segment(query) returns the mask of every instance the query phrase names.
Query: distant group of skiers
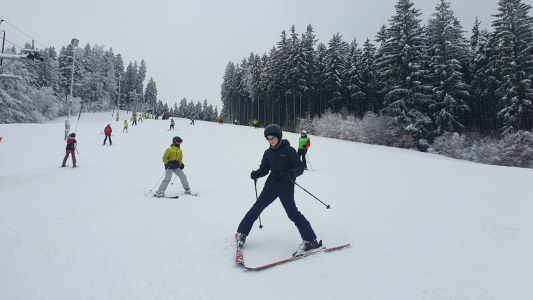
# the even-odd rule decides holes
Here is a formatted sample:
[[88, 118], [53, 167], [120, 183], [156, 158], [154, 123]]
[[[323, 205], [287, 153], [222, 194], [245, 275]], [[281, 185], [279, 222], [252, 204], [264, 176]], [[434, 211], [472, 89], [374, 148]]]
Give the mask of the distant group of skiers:
[[[297, 177], [301, 176], [307, 168], [306, 155], [310, 145], [310, 140], [306, 131], [302, 129], [297, 151], [291, 146], [288, 140], [282, 139], [283, 135], [281, 128], [275, 124], [271, 124], [264, 129], [264, 136], [270, 146], [265, 151], [258, 169], [251, 172], [250, 177], [256, 184], [258, 179], [268, 175], [263, 189], [256, 201], [241, 221], [237, 229], [236, 240], [239, 248], [243, 247], [253, 225], [263, 211], [274, 201], [279, 198], [290, 220], [295, 224], [302, 238], [302, 242], [293, 256], [297, 256], [316, 249], [324, 249], [321, 239], [319, 242], [309, 220], [297, 209], [294, 197], [294, 189]], [[184, 139], [175, 135], [169, 148], [165, 150], [162, 158], [165, 169], [164, 178], [154, 196], [159, 197], [165, 197], [165, 192], [171, 180], [173, 173], [179, 177], [183, 188], [187, 194], [192, 194], [187, 177], [184, 172], [183, 153], [181, 147]], [[77, 167], [75, 155], [76, 145], [76, 133], [71, 133], [67, 141], [66, 154], [63, 160], [62, 166], [64, 168], [69, 155], [72, 155], [73, 167]], [[111, 123], [104, 128], [105, 137], [103, 145], [105, 145], [108, 138], [111, 147]], [[174, 129], [175, 123], [172, 118], [169, 131]], [[128, 123], [125, 119], [123, 132], [128, 130]], [[255, 128], [259, 126], [256, 119], [253, 123]], [[219, 117], [218, 122], [222, 125], [223, 119]], [[191, 125], [194, 125], [194, 118], [191, 118]], [[135, 124], [136, 117], [134, 114], [133, 119]]]

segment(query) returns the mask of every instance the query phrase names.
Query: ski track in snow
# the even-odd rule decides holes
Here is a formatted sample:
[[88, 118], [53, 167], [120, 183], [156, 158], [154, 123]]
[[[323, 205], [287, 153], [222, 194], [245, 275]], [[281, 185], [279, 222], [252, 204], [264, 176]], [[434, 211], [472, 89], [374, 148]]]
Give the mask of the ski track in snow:
[[[169, 120], [146, 120], [130, 127], [128, 134], [121, 134], [125, 112], [121, 112], [121, 121], [113, 123], [113, 146], [101, 146], [105, 135], [100, 135], [111, 117], [109, 113], [82, 114], [77, 132], [79, 169], [59, 168], [65, 153], [63, 134], [64, 118], [41, 124], [5, 124], [0, 126], [0, 246], [0, 299], [293, 299], [301, 297], [312, 299], [533, 299], [533, 196], [530, 188], [533, 170], [482, 165], [419, 152], [356, 143], [312, 136], [309, 154], [314, 171], [307, 171], [296, 181], [331, 207], [331, 211], [296, 186], [295, 197], [298, 208], [310, 221], [319, 238], [328, 247], [351, 243], [350, 247], [335, 252], [319, 254], [259, 272], [248, 272], [236, 266], [234, 234], [239, 223], [256, 199], [250, 172], [258, 167], [264, 151], [268, 146], [261, 129], [199, 121], [189, 126], [190, 120], [177, 118], [175, 130], [168, 132]], [[247, 265], [253, 267], [289, 258], [301, 241], [297, 230], [287, 216], [278, 200], [261, 214], [263, 230], [256, 221], [244, 248], [244, 258]], [[161, 158], [175, 134], [182, 137], [185, 169], [192, 191], [201, 193], [197, 198], [185, 194], [178, 178], [165, 192], [169, 195], [180, 195], [179, 199], [153, 198], [149, 193], [165, 170]], [[283, 133], [293, 146], [297, 146], [298, 134]], [[258, 180], [258, 193], [262, 190], [265, 178]]]

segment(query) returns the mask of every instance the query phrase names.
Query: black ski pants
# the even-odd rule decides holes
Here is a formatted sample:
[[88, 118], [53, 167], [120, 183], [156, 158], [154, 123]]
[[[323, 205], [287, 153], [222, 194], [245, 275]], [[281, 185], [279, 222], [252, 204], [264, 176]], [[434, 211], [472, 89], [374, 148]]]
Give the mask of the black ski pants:
[[110, 144], [112, 144], [111, 137], [111, 135], [107, 135], [106, 133], [106, 136], [104, 140], [104, 145], [109, 137], [109, 139]]
[[248, 236], [254, 223], [258, 218], [262, 211], [279, 197], [280, 200], [290, 220], [294, 222], [295, 225], [298, 229], [303, 240], [309, 241], [313, 241], [317, 238], [309, 222], [302, 213], [301, 214], [296, 206], [294, 199], [294, 192], [282, 192], [263, 190], [255, 203], [242, 220], [236, 232], [243, 233]]
[[303, 164], [303, 166], [306, 170], [307, 169], [306, 160], [306, 156], [307, 150], [305, 149], [298, 149], [298, 155], [301, 160]]

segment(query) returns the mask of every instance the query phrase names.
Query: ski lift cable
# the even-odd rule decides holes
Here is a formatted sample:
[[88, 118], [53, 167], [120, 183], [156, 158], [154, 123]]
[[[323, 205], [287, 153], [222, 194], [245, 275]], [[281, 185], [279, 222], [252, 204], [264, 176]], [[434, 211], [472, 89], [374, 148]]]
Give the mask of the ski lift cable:
[[21, 49], [25, 49], [13, 43], [6, 39], [5, 40], [5, 41]]
[[[4, 19], [2, 18], [0, 18], [0, 20], [1, 20], [6, 23], [8, 24], [25, 35], [39, 44], [46, 48], [46, 46], [30, 36], [21, 30], [19, 29], [15, 26]], [[19, 48], [21, 48], [20, 46]]]

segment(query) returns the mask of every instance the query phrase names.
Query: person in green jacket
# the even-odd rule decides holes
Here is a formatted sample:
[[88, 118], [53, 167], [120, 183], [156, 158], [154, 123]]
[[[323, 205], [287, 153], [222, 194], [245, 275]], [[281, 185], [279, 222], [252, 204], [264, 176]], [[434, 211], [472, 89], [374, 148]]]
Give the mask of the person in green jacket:
[[307, 170], [306, 161], [306, 155], [307, 151], [310, 146], [310, 139], [307, 135], [306, 131], [302, 129], [301, 136], [299, 139], [298, 154], [303, 164], [304, 168], [304, 170]]
[[165, 197], [165, 191], [169, 184], [171, 180], [173, 173], [177, 175], [180, 179], [181, 183], [187, 194], [191, 194], [191, 192], [187, 178], [183, 171], [184, 167], [183, 161], [183, 155], [180, 146], [183, 141], [179, 136], [175, 136], [172, 140], [172, 145], [165, 152], [163, 156], [163, 161], [165, 165], [165, 171], [166, 169], [165, 177], [157, 191], [154, 197]]
[[257, 128], [258, 130], [258, 124], [259, 124], [257, 120], [255, 119], [254, 118], [253, 124], [256, 130]]

